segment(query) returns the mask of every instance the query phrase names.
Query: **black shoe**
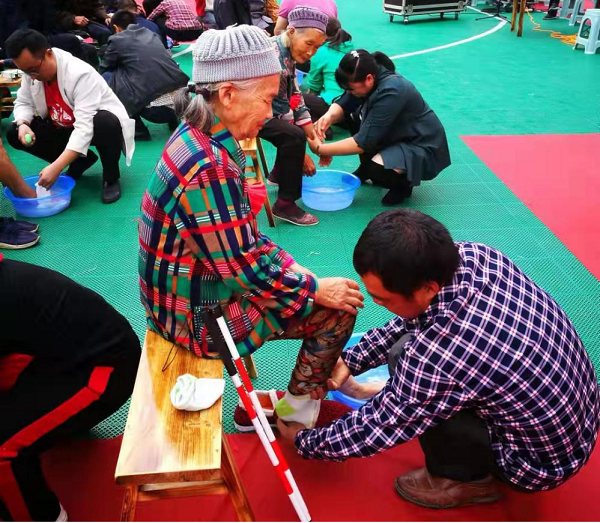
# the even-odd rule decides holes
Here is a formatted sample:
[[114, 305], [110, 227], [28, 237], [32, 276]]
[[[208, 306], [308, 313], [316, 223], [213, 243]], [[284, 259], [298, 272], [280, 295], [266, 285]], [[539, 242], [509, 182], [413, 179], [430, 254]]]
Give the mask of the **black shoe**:
[[134, 137], [135, 141], [151, 141], [151, 137], [150, 133], [148, 129], [147, 129], [140, 131], [136, 131]]
[[381, 201], [382, 205], [386, 206], [390, 206], [397, 205], [401, 203], [412, 195], [412, 187], [404, 187], [398, 188], [390, 189], [382, 199]]
[[102, 193], [102, 202], [106, 204], [113, 203], [120, 199], [122, 193], [121, 192], [120, 181], [115, 182], [111, 183], [104, 182]]
[[21, 229], [18, 225], [18, 222], [14, 221], [5, 225], [0, 228], [0, 249], [5, 249], [18, 250], [28, 248], [33, 246], [39, 242], [40, 238], [38, 234]]
[[80, 157], [71, 163], [66, 173], [67, 175], [75, 180], [79, 180], [84, 173], [86, 171], [98, 161], [98, 156], [93, 151], [89, 150], [86, 157]]
[[22, 231], [32, 233], [36, 233], [39, 229], [39, 224], [31, 222], [20, 220], [16, 220], [11, 217], [0, 217], [0, 230], [4, 230], [7, 226], [13, 226]]
[[552, 8], [554, 9], [549, 9], [547, 13], [543, 18], [543, 20], [555, 20], [559, 18], [558, 15], [558, 8]]

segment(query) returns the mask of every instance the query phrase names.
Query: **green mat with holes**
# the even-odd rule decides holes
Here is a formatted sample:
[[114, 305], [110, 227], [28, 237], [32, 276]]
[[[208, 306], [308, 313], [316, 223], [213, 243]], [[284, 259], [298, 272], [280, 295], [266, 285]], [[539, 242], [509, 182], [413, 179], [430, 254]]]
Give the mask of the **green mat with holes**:
[[[600, 131], [600, 97], [592, 96], [600, 82], [600, 56], [587, 56], [525, 25], [524, 38], [518, 39], [505, 26], [489, 36], [444, 50], [396, 59], [397, 70], [413, 81], [446, 126], [453, 163], [438, 178], [417, 188], [407, 205], [434, 216], [448, 227], [456, 240], [481, 241], [505, 251], [535, 281], [553, 295], [571, 317], [595, 365], [600, 372], [600, 283], [466, 146], [458, 136], [480, 134], [587, 133]], [[141, 198], [150, 175], [168, 137], [167, 126], [149, 125], [153, 141], [138, 143], [131, 167], [122, 166], [123, 199], [109, 207], [100, 203], [101, 169], [97, 164], [77, 183], [71, 208], [55, 217], [40, 220], [42, 239], [40, 246], [20, 252], [4, 252], [8, 257], [56, 269], [101, 294], [128, 319], [142, 340], [146, 326], [139, 298], [137, 278], [137, 220]], [[352, 265], [353, 245], [370, 219], [381, 211], [382, 189], [366, 186], [359, 189], [352, 207], [335, 213], [318, 213], [322, 223], [314, 228], [298, 228], [283, 222], [270, 229], [263, 213], [259, 218], [262, 230], [320, 276], [342, 276], [356, 278]], [[354, 38], [355, 46], [387, 52], [391, 57], [459, 41], [495, 28], [497, 20], [474, 21], [479, 13], [469, 10], [458, 19], [440, 20], [436, 17], [415, 17], [408, 25], [390, 23], [378, 4], [366, 6], [359, 0], [345, 0], [339, 6], [341, 21]], [[280, 341], [264, 345], [254, 356], [260, 373], [254, 388], [285, 388], [300, 344], [296, 341]], [[384, 323], [391, 315], [368, 299], [364, 310], [358, 315], [357, 333]], [[125, 425], [127, 405], [93, 430], [93, 437], [106, 438], [121, 434]], [[238, 400], [235, 391], [227, 379], [223, 417], [225, 430], [233, 433], [232, 413]], [[28, 155], [8, 150], [23, 175], [37, 173], [44, 164]], [[335, 158], [333, 168], [352, 172], [358, 166], [356, 157]], [[14, 215], [10, 203], [0, 196], [0, 215]], [[568, 33], [574, 32], [564, 20], [554, 22], [551, 28]], [[184, 54], [176, 59], [191, 74], [191, 54]], [[272, 165], [273, 149], [266, 144], [267, 158]], [[8, 123], [5, 119], [1, 125], [5, 132]], [[269, 188], [272, 202], [276, 192]]]

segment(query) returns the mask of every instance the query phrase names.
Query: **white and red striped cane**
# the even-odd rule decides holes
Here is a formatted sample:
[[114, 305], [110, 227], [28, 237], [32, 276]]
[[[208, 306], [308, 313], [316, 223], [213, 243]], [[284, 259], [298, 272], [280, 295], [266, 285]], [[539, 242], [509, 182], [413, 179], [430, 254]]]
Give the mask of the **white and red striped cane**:
[[307, 522], [311, 521], [310, 514], [292, 474], [276, 440], [275, 436], [257, 396], [219, 306], [206, 308], [202, 312], [202, 317], [216, 348], [245, 408], [258, 436], [288, 495], [296, 511], [300, 521]]

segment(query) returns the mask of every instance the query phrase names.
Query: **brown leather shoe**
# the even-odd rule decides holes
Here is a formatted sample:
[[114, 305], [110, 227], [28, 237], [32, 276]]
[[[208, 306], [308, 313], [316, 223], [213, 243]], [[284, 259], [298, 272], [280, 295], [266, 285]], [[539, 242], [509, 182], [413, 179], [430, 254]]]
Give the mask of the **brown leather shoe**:
[[418, 505], [430, 508], [451, 508], [469, 504], [491, 503], [501, 498], [501, 494], [494, 479], [490, 476], [478, 481], [470, 482], [463, 482], [431, 475], [426, 468], [422, 468], [398, 477], [395, 482], [395, 490], [403, 498]]

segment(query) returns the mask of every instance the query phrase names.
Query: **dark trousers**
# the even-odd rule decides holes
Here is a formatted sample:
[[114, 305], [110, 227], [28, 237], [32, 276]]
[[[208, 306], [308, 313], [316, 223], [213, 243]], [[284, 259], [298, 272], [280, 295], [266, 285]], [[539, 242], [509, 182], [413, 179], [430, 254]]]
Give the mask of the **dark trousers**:
[[107, 43], [109, 37], [113, 34], [110, 28], [106, 25], [91, 21], [85, 26], [83, 28], [87, 33], [101, 45], [103, 45]]
[[143, 118], [153, 123], [162, 124], [168, 124], [171, 131], [175, 129], [179, 123], [179, 121], [173, 108], [166, 106], [157, 106], [155, 107], [146, 107], [137, 115], [132, 118], [135, 120], [135, 133], [148, 133], [148, 130], [142, 119]]
[[301, 197], [302, 191], [303, 164], [306, 151], [306, 134], [302, 128], [290, 122], [274, 118], [267, 123], [260, 131], [259, 136], [274, 145], [277, 149], [275, 164], [273, 170], [279, 186], [278, 198], [290, 201], [295, 201]]
[[[120, 121], [114, 114], [108, 111], [101, 110], [93, 117], [94, 134], [91, 145], [95, 146], [99, 154], [103, 169], [103, 178], [105, 182], [110, 183], [116, 182], [120, 177], [119, 160], [123, 146], [123, 136]], [[35, 144], [26, 148], [18, 139], [18, 133], [16, 127], [11, 127], [7, 133], [7, 139], [11, 146], [18, 150], [22, 150], [50, 163], [54, 162], [62, 153], [65, 149], [73, 129], [56, 127], [50, 120], [37, 117], [31, 122], [31, 128], [36, 136]], [[87, 161], [83, 156], [71, 163], [70, 172], [79, 172], [78, 167]]]
[[[425, 457], [427, 470], [433, 475], [465, 482], [476, 481], [482, 479], [491, 474], [501, 480], [506, 481], [495, 461], [491, 446], [486, 423], [471, 410], [467, 409], [429, 429], [418, 438]], [[389, 357], [390, 374], [393, 375], [398, 359], [403, 357], [404, 345], [411, 340], [411, 335], [405, 335], [392, 347]]]
[[330, 106], [324, 99], [317, 95], [310, 93], [303, 93], [303, 96], [305, 103], [309, 110], [311, 117], [312, 121], [315, 122], [321, 118], [328, 111]]
[[[30, 326], [36, 336], [18, 335], [18, 328], [7, 327], [8, 331], [0, 333], [0, 438], [0, 519], [6, 521], [55, 521], [60, 513], [59, 500], [48, 487], [41, 470], [39, 454], [57, 443], [90, 429], [112, 414], [126, 402], [132, 392], [140, 355], [139, 339], [122, 316], [95, 293], [53, 271], [20, 262], [5, 260], [0, 263], [0, 286], [6, 294], [0, 298], [0, 308], [6, 320], [19, 325], [19, 314], [40, 320]], [[45, 300], [50, 295], [61, 296], [61, 306], [58, 310]], [[52, 317], [52, 322], [41, 320], [45, 316]], [[39, 282], [44, 281], [44, 289], [40, 290]]]
[[158, 26], [162, 33], [167, 35], [174, 41], [183, 42], [195, 40], [202, 34], [202, 29], [176, 30], [171, 29], [167, 27], [166, 22], [166, 17], [157, 17], [154, 21]]

